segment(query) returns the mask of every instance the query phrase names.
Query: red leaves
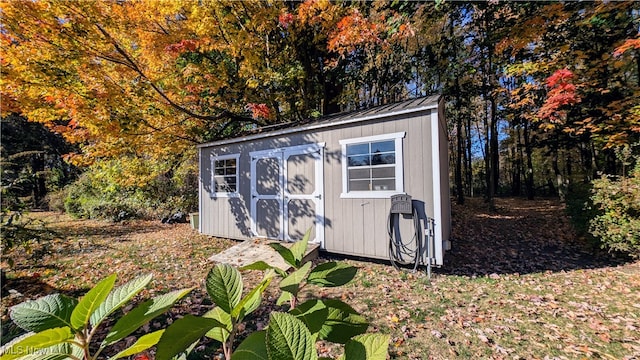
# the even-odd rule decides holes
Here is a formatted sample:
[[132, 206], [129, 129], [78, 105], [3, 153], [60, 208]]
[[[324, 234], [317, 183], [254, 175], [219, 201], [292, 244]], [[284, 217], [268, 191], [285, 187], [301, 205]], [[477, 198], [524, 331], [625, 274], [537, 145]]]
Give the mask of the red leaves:
[[543, 119], [547, 119], [553, 122], [559, 122], [560, 118], [566, 116], [566, 107], [579, 103], [581, 100], [576, 91], [576, 86], [571, 83], [574, 76], [574, 74], [569, 70], [565, 68], [556, 71], [546, 80], [546, 84], [549, 89], [546, 101], [540, 109], [538, 113], [539, 117]]
[[546, 83], [549, 88], [553, 88], [557, 86], [562, 86], [572, 79], [575, 75], [569, 70], [565, 68], [555, 71], [551, 76], [547, 78]]
[[266, 104], [262, 104], [248, 103], [246, 106], [247, 109], [252, 112], [252, 116], [254, 119], [263, 118], [267, 119], [271, 116], [271, 112], [269, 108]]
[[290, 26], [289, 25], [293, 23], [295, 19], [294, 15], [288, 12], [284, 12], [279, 15], [278, 20], [280, 26], [286, 29]]
[[150, 353], [145, 352], [143, 353], [142, 353], [135, 355], [133, 359], [136, 360], [152, 360], [152, 357], [148, 354]]
[[187, 52], [191, 52], [195, 51], [198, 47], [199, 42], [197, 40], [187, 39], [183, 39], [178, 43], [172, 44], [165, 47], [165, 51], [172, 53], [176, 55]]

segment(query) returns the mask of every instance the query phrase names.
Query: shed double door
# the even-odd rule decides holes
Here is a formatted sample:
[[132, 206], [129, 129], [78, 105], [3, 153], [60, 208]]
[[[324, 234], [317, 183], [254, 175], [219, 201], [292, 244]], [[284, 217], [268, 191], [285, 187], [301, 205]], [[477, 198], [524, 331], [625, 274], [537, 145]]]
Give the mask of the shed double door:
[[285, 241], [297, 241], [301, 239], [309, 228], [313, 228], [310, 241], [319, 242], [322, 247], [324, 240], [323, 162], [323, 144], [311, 144], [307, 145], [261, 151], [251, 153], [251, 225], [254, 236]]

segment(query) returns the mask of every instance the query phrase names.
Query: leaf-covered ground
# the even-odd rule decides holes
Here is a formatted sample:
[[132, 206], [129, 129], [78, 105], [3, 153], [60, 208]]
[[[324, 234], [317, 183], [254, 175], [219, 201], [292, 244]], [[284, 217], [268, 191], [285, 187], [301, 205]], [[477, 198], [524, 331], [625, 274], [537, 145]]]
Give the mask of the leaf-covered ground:
[[[578, 359], [589, 358], [640, 359], [640, 262], [614, 260], [587, 246], [572, 230], [561, 204], [551, 200], [526, 201], [517, 199], [497, 199], [495, 211], [488, 211], [482, 200], [468, 199], [467, 204], [453, 207], [452, 250], [446, 255], [446, 264], [428, 279], [424, 271], [415, 273], [395, 269], [387, 264], [345, 259], [360, 269], [354, 282], [341, 288], [323, 289], [308, 287], [305, 296], [342, 298], [371, 321], [370, 330], [391, 334], [390, 357], [408, 359], [492, 358], [497, 359]], [[202, 282], [211, 265], [206, 262], [207, 256], [231, 246], [234, 242], [199, 235], [186, 224], [167, 225], [150, 221], [134, 221], [122, 224], [70, 219], [62, 214], [38, 213], [57, 236], [43, 248], [35, 244], [30, 253], [24, 250], [2, 255], [14, 257], [15, 266], [7, 272], [8, 280], [3, 286], [2, 323], [7, 325], [6, 308], [13, 304], [53, 292], [63, 292], [78, 296], [109, 273], [117, 272], [121, 282], [141, 273], [154, 272], [152, 286], [140, 297], [146, 297], [172, 289], [194, 286], [202, 289]], [[213, 306], [202, 290], [196, 290], [164, 322], [188, 312], [201, 314]], [[271, 285], [264, 308], [253, 317], [246, 331], [263, 326], [266, 314], [277, 307], [272, 303], [276, 285]], [[217, 348], [215, 343], [205, 343], [198, 349], [201, 358], [212, 358]], [[340, 352], [332, 344], [319, 344], [321, 354], [333, 356]], [[255, 280], [258, 274], [247, 273], [249, 281]], [[3, 330], [12, 331], [11, 326], [3, 326]], [[158, 321], [149, 326], [163, 326]]]

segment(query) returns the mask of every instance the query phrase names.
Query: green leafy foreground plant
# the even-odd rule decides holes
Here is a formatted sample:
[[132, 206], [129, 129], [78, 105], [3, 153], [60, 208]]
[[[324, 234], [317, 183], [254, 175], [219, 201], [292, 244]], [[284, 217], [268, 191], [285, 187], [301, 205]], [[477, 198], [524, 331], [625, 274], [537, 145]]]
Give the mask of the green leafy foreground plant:
[[[179, 290], [155, 297], [139, 305], [118, 319], [93, 355], [89, 350], [97, 330], [102, 323], [148, 285], [152, 278], [151, 274], [139, 277], [121, 286], [114, 288], [117, 275], [113, 274], [101, 281], [79, 300], [59, 294], [52, 294], [33, 301], [24, 302], [11, 308], [10, 315], [14, 323], [29, 333], [3, 346], [0, 360], [25, 359], [44, 359], [48, 360], [67, 359], [97, 359], [104, 349], [123, 339], [154, 318], [165, 312], [177, 301], [189, 293], [191, 289]], [[116, 359], [136, 354], [157, 344], [165, 330], [163, 329], [142, 336], [132, 345], [109, 359]]]
[[[294, 270], [289, 273], [260, 261], [242, 268], [265, 271], [262, 282], [242, 297], [243, 282], [239, 270], [227, 264], [217, 264], [209, 273], [206, 280], [207, 291], [217, 306], [202, 317], [189, 316], [178, 320], [167, 329], [158, 345], [157, 360], [168, 360], [205, 336], [220, 341], [223, 345], [225, 359], [245, 359], [278, 360], [282, 359], [311, 360], [318, 358], [315, 344], [319, 339], [344, 345], [344, 353], [341, 358], [345, 360], [362, 359], [386, 359], [389, 337], [381, 334], [365, 334], [369, 323], [349, 305], [339, 300], [329, 299], [312, 299], [299, 304], [298, 294], [302, 288], [309, 284], [325, 287], [339, 286], [350, 282], [355, 276], [357, 269], [342, 263], [330, 262], [312, 268], [312, 262], [302, 262], [309, 238], [309, 231], [303, 239], [288, 248], [277, 243], [270, 244]], [[291, 303], [289, 312], [272, 312], [266, 329], [252, 333], [234, 351], [233, 346], [239, 325], [245, 317], [259, 307], [263, 293], [276, 274], [281, 277], [280, 288], [283, 292], [277, 304]], [[182, 333], [189, 328], [191, 333]]]
[[[332, 299], [312, 299], [300, 304], [298, 296], [301, 289], [309, 284], [325, 287], [344, 285], [354, 278], [357, 268], [332, 261], [312, 268], [312, 262], [302, 262], [310, 232], [302, 240], [289, 248], [276, 244], [271, 245], [293, 269], [291, 274], [262, 262], [255, 263], [244, 268], [264, 270], [263, 280], [243, 296], [244, 284], [239, 270], [227, 264], [216, 264], [206, 277], [206, 290], [217, 306], [202, 316], [187, 315], [175, 321], [167, 328], [141, 336], [133, 345], [110, 358], [115, 359], [136, 354], [157, 344], [156, 360], [170, 360], [189, 352], [204, 335], [222, 343], [225, 359], [274, 359], [314, 360], [318, 358], [315, 343], [320, 340], [344, 344], [343, 360], [366, 359], [386, 359], [389, 337], [381, 334], [365, 334], [369, 322], [346, 303]], [[146, 323], [171, 307], [175, 302], [189, 293], [191, 289], [178, 290], [155, 298], [143, 303], [118, 319], [94, 354], [90, 354], [90, 346], [97, 329], [107, 317], [126, 303], [149, 283], [151, 275], [141, 277], [114, 289], [116, 276], [112, 275], [99, 283], [79, 300], [56, 294], [13, 306], [10, 316], [19, 327], [32, 332], [3, 347], [1, 360], [26, 359], [56, 360], [61, 359], [96, 359], [104, 349], [129, 335]], [[289, 302], [291, 306], [289, 312], [275, 312], [271, 314], [266, 330], [256, 331], [246, 338], [234, 351], [233, 347], [239, 327], [245, 317], [259, 308], [263, 293], [276, 275], [281, 276], [280, 289], [284, 292], [277, 302], [281, 304]]]

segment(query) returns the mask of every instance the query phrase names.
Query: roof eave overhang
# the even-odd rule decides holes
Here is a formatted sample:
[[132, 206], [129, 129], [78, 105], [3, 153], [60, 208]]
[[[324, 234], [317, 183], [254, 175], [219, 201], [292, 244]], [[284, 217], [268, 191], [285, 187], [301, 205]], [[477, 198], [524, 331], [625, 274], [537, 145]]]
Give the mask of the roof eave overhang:
[[246, 142], [259, 139], [263, 139], [271, 137], [280, 137], [285, 135], [345, 125], [384, 118], [428, 111], [438, 108], [440, 101], [436, 101], [423, 106], [395, 111], [358, 117], [343, 119], [331, 122], [310, 124], [305, 126], [295, 127], [250, 135], [242, 137], [226, 139], [216, 141], [197, 145], [197, 148], [213, 147], [238, 143]]

